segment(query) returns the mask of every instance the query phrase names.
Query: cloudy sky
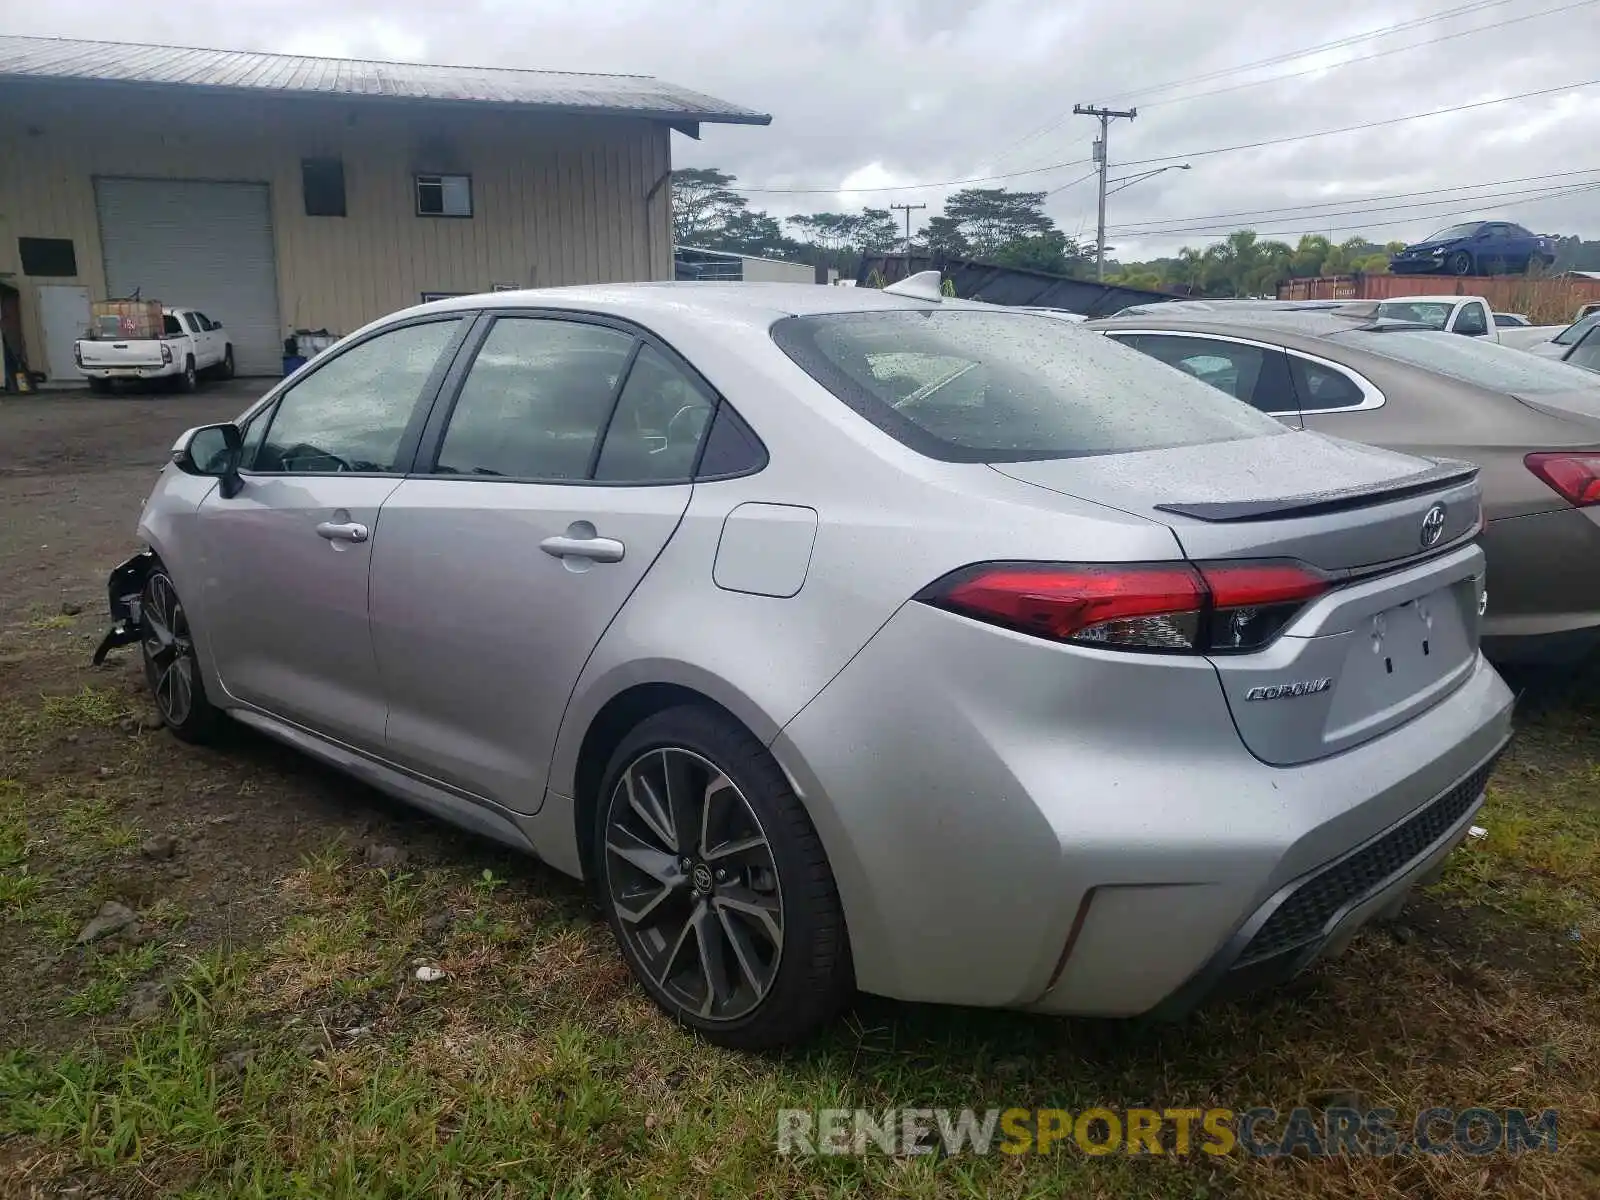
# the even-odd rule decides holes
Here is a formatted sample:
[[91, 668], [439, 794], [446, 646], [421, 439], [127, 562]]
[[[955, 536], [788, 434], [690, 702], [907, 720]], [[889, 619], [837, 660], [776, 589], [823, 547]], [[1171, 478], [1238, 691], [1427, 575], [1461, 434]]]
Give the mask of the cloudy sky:
[[[173, 6], [59, 0], [7, 13], [8, 32], [417, 61], [651, 74], [772, 113], [770, 128], [706, 127], [700, 143], [675, 135], [675, 164], [723, 167], [752, 189], [750, 202], [777, 215], [907, 201], [937, 207], [953, 181], [1005, 175], [991, 184], [1051, 192], [1047, 207], [1068, 234], [1094, 236], [1093, 120], [1070, 115], [1075, 101], [1139, 108], [1139, 118], [1112, 126], [1112, 179], [1182, 162], [1191, 166], [1132, 183], [1109, 201], [1110, 242], [1124, 261], [1154, 256], [1246, 225], [1289, 240], [1305, 232], [1414, 240], [1458, 217], [1503, 216], [1544, 232], [1600, 234], [1600, 0], [1341, 0], [1337, 3], [1022, 0], [457, 0], [444, 5], [398, 0], [195, 0]], [[1473, 104], [1473, 108], [1325, 136], [1309, 135]]]

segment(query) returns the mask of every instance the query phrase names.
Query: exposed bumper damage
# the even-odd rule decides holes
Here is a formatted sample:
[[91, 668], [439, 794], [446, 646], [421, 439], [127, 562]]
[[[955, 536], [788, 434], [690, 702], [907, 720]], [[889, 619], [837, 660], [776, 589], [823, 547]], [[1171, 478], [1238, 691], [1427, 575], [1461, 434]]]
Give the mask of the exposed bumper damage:
[[139, 605], [145, 581], [156, 561], [153, 553], [147, 549], [126, 560], [111, 572], [107, 583], [109, 608], [113, 623], [97, 646], [92, 660], [94, 665], [100, 665], [112, 649], [137, 642], [140, 636], [139, 629], [140, 620]]

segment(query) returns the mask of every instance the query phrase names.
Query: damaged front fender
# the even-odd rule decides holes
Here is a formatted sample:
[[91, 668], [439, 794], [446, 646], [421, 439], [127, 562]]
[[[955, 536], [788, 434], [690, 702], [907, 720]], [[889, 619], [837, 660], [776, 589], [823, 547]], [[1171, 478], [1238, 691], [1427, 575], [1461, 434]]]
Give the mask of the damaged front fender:
[[146, 549], [123, 562], [110, 573], [107, 586], [110, 613], [113, 623], [97, 647], [92, 660], [94, 665], [100, 665], [112, 649], [137, 642], [140, 637], [140, 600], [146, 580], [157, 561], [153, 552]]

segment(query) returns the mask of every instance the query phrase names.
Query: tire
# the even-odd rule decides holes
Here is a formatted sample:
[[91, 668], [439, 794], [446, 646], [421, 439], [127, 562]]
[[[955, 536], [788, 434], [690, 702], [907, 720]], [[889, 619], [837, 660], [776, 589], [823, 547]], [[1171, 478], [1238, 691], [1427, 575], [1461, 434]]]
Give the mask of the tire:
[[1470, 251], [1460, 250], [1451, 254], [1446, 261], [1446, 268], [1449, 273], [1456, 276], [1466, 276], [1472, 274], [1473, 264], [1473, 259]]
[[217, 370], [217, 378], [221, 380], [231, 380], [235, 375], [235, 368], [234, 355], [232, 346], [225, 346], [225, 355]]
[[[741, 1050], [767, 1050], [798, 1043], [836, 1017], [855, 992], [845, 921], [833, 876], [814, 826], [777, 763], [757, 739], [730, 717], [709, 707], [682, 706], [651, 715], [624, 738], [607, 765], [596, 807], [593, 870], [599, 898], [624, 959], [647, 993], [669, 1016], [717, 1044]], [[679, 786], [668, 802], [661, 794], [670, 776]], [[674, 831], [685, 824], [693, 833], [681, 844]], [[708, 839], [700, 837], [706, 821], [714, 826]]]
[[193, 357], [186, 357], [184, 372], [179, 376], [178, 389], [184, 393], [193, 393], [198, 387], [198, 376]]
[[216, 730], [219, 714], [206, 695], [187, 616], [174, 583], [164, 566], [158, 564], [147, 577], [140, 598], [140, 649], [146, 680], [163, 723], [181, 740], [196, 743], [210, 741]]
[[87, 382], [90, 392], [97, 395], [109, 395], [113, 390], [113, 385], [111, 379], [101, 378], [89, 378]]

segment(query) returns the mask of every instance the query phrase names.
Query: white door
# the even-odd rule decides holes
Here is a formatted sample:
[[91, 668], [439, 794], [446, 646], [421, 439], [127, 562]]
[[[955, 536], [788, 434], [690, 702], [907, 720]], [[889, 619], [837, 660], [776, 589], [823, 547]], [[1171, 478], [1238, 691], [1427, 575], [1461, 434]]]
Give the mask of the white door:
[[75, 342], [84, 336], [90, 323], [90, 301], [88, 287], [65, 285], [42, 285], [36, 288], [45, 345], [45, 369], [51, 382], [81, 382], [82, 376], [77, 368], [74, 351]]
[[281, 375], [282, 341], [276, 286], [275, 251], [267, 184], [97, 177], [95, 185], [109, 297], [125, 297], [138, 290], [142, 297], [176, 307], [198, 309], [224, 325], [223, 336], [233, 346], [237, 373], [248, 375]]

